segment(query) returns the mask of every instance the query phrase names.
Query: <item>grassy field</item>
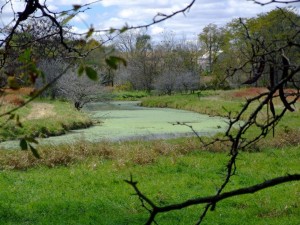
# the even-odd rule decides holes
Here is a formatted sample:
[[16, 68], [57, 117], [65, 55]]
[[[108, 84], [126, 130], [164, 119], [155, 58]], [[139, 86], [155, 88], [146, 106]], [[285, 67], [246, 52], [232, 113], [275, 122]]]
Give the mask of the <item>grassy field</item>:
[[[187, 153], [174, 152], [166, 155], [157, 152], [147, 153], [145, 149], [123, 159], [121, 158], [112, 160], [105, 157], [89, 157], [79, 163], [71, 164], [67, 166], [60, 166], [50, 169], [44, 166], [32, 168], [25, 171], [17, 171], [5, 170], [0, 173], [0, 216], [1, 224], [105, 224], [109, 225], [118, 224], [143, 224], [147, 217], [147, 212], [141, 206], [139, 201], [135, 195], [131, 195], [134, 191], [122, 180], [129, 179], [130, 173], [139, 183], [139, 187], [158, 204], [162, 205], [182, 201], [192, 197], [210, 195], [215, 193], [215, 189], [223, 180], [227, 154], [195, 150]], [[251, 195], [229, 199], [218, 204], [215, 212], [209, 212], [204, 224], [254, 224], [298, 225], [300, 209], [299, 198], [300, 187], [297, 182], [276, 187]], [[226, 190], [251, 185], [269, 178], [299, 171], [299, 149], [295, 147], [252, 153], [242, 153], [238, 162], [238, 172]], [[203, 206], [198, 206], [162, 215], [158, 219], [159, 224], [195, 224]], [[151, 156], [151, 154], [159, 154], [159, 156]]]
[[[131, 188], [124, 181], [132, 174], [142, 191], [159, 205], [163, 205], [180, 202], [191, 198], [214, 194], [224, 179], [227, 161], [229, 156], [223, 146], [213, 146], [209, 148], [201, 148], [198, 138], [182, 138], [171, 140], [160, 140], [144, 142], [136, 141], [132, 142], [110, 143], [105, 142], [96, 144], [79, 142], [75, 145], [50, 146], [38, 148], [42, 159], [35, 159], [30, 152], [22, 151], [0, 151], [0, 220], [2, 224], [101, 224], [105, 225], [144, 224], [148, 215]], [[237, 173], [224, 191], [228, 191], [262, 182], [267, 179], [288, 174], [299, 173], [300, 143], [299, 126], [299, 109], [295, 113], [288, 113], [276, 131], [277, 136], [268, 138], [264, 141], [260, 142], [255, 151], [241, 152], [237, 161]], [[299, 182], [293, 182], [264, 190], [253, 195], [236, 197], [220, 202], [214, 212], [209, 212], [203, 224], [237, 225], [244, 224], [263, 225], [267, 224], [278, 225], [299, 225], [300, 205], [299, 199], [300, 187]], [[213, 115], [226, 115], [224, 108], [232, 110], [238, 110], [245, 96], [240, 92], [230, 91], [207, 91], [197, 95], [182, 95], [153, 97], [142, 100], [144, 105], [153, 106], [181, 108], [209, 113]], [[202, 211], [203, 206], [195, 206], [182, 210], [160, 215], [157, 219], [158, 224], [168, 225], [181, 224], [195, 224]]]

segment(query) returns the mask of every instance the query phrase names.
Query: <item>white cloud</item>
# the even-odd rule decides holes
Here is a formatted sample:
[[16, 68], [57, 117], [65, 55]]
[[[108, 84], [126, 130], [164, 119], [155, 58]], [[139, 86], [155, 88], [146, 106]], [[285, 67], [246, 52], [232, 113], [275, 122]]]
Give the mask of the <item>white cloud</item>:
[[102, 0], [101, 3], [104, 7], [114, 6], [121, 7], [133, 7], [131, 6], [144, 8], [146, 7], [151, 8], [155, 7], [162, 8], [169, 8], [171, 4], [176, 4], [184, 2], [188, 2], [190, 0], [158, 0], [160, 1], [154, 0], [126, 0], [128, 1], [120, 0]]
[[151, 27], [150, 31], [150, 35], [154, 35], [161, 34], [165, 29], [165, 28], [155, 25]]
[[[75, 4], [80, 5], [82, 5], [92, 3], [96, 1], [94, 0], [47, 0], [47, 3], [54, 4], [60, 6], [71, 6]], [[98, 4], [100, 3], [96, 3], [94, 4]]]
[[117, 17], [112, 17], [105, 21], [100, 24], [101, 28], [106, 29], [119, 27], [123, 27], [125, 24], [124, 20]]
[[[243, 17], [253, 17], [260, 13], [269, 11], [279, 5], [274, 4], [268, 5], [263, 7], [248, 0], [197, 0], [193, 6], [185, 15], [179, 14], [168, 20], [149, 28], [149, 34], [154, 35], [160, 34], [163, 30], [165, 28], [173, 31], [180, 36], [180, 35], [185, 34], [189, 38], [195, 38], [207, 24], [212, 23], [219, 25], [224, 25], [229, 22], [234, 18]], [[106, 11], [106, 15], [99, 15], [98, 18], [99, 22], [97, 26], [100, 29], [110, 27], [122, 27], [126, 23], [133, 26], [145, 24], [152, 22], [154, 17], [158, 12], [168, 14], [180, 9], [187, 5], [192, 0], [163, 0], [159, 1], [155, 0], [125, 0], [104, 0], [99, 4], [103, 5], [101, 11]], [[300, 4], [298, 2], [298, 8], [300, 8]]]
[[[154, 17], [158, 12], [168, 14], [181, 9], [192, 1], [190, 0], [103, 0], [91, 5], [91, 9], [84, 12], [79, 17], [72, 20], [72, 24], [78, 29], [88, 29], [87, 24], [92, 24], [97, 29], [106, 29], [111, 27], [118, 28], [122, 27], [126, 23], [133, 26], [147, 24], [152, 22]], [[172, 30], [178, 34], [184, 33], [188, 38], [195, 35], [200, 32], [204, 26], [210, 23], [214, 23], [218, 25], [223, 25], [235, 18], [242, 17], [252, 17], [260, 13], [268, 11], [275, 8], [279, 4], [271, 4], [263, 7], [248, 0], [196, 0], [195, 4], [185, 15], [179, 14], [168, 20], [162, 23], [149, 28], [150, 35], [159, 34], [164, 27], [168, 30]], [[96, 0], [47, 0], [47, 4], [51, 10], [58, 11], [71, 9], [73, 4], [87, 4]], [[1, 16], [3, 23], [7, 23], [8, 19], [11, 18], [12, 11], [6, 6]], [[13, 0], [14, 4], [18, 11], [22, 11], [25, 3], [20, 3], [20, 0]], [[293, 5], [300, 9], [300, 3]], [[2, 4], [5, 0], [0, 0]], [[278, 6], [287, 6], [282, 4]]]
[[120, 11], [119, 16], [122, 18], [126, 19], [131, 18], [136, 14], [133, 9], [124, 9]]

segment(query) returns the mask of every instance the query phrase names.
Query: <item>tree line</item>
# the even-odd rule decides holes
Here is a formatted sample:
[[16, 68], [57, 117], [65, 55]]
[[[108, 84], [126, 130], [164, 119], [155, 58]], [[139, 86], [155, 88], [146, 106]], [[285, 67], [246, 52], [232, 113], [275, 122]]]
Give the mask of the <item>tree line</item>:
[[[82, 104], [94, 100], [102, 100], [113, 87], [119, 90], [140, 90], [160, 94], [172, 94], [176, 92], [187, 93], [200, 89], [222, 89], [239, 87], [244, 84], [259, 86], [266, 86], [270, 78], [270, 72], [275, 83], [280, 80], [280, 74], [276, 66], [281, 59], [283, 53], [290, 62], [297, 64], [300, 60], [299, 53], [294, 45], [286, 45], [286, 39], [299, 44], [298, 25], [300, 21], [299, 16], [296, 10], [292, 8], [276, 9], [249, 19], [244, 18], [234, 19], [225, 25], [220, 27], [214, 24], [209, 24], [198, 34], [198, 40], [188, 40], [184, 37], [176, 39], [173, 32], [164, 31], [156, 42], [144, 29], [132, 30], [119, 34], [108, 44], [103, 44], [101, 38], [89, 37], [87, 39], [77, 38], [68, 32], [72, 29], [67, 23], [62, 25], [68, 47], [77, 51], [71, 51], [58, 44], [61, 32], [48, 17], [41, 20], [29, 19], [16, 30], [10, 48], [7, 52], [7, 62], [0, 78], [0, 83], [3, 88], [6, 84], [11, 87], [34, 85], [37, 89], [54, 79], [57, 72], [63, 70], [71, 62], [72, 66], [67, 71], [66, 77], [57, 81], [43, 94], [52, 98], [63, 97]], [[78, 76], [77, 71], [84, 68], [91, 69], [92, 75], [95, 70], [98, 74], [99, 79], [90, 82], [85, 76]], [[32, 65], [26, 65], [26, 58], [37, 65], [36, 70], [32, 70]], [[263, 58], [261, 53], [274, 51], [268, 58]], [[79, 58], [77, 52], [88, 52], [87, 56]], [[7, 34], [12, 30], [7, 28], [0, 31]], [[273, 50], [281, 48], [280, 53]], [[244, 64], [251, 59], [251, 63]]]
[[[299, 16], [296, 10], [292, 8], [286, 8], [284, 9], [276, 9], [267, 13], [260, 14], [256, 17], [247, 19], [243, 18], [234, 19], [222, 27], [212, 24], [205, 26], [198, 36], [198, 40], [191, 41], [184, 38], [180, 39], [175, 39], [172, 32], [166, 32], [162, 34], [159, 42], [151, 42], [151, 36], [142, 32], [134, 32], [122, 34], [115, 42], [116, 48], [120, 55], [130, 62], [127, 67], [121, 67], [116, 73], [115, 78], [118, 84], [128, 84], [132, 89], [149, 91], [154, 90], [158, 91], [163, 94], [171, 94], [174, 92], [186, 92], [196, 90], [200, 88], [220, 89], [235, 88], [247, 84], [258, 86], [264, 86], [268, 85], [270, 70], [273, 71], [274, 81], [276, 84], [280, 79], [280, 74], [277, 66], [281, 60], [281, 55], [284, 54], [288, 60], [296, 65], [300, 59], [296, 46], [286, 45], [286, 39], [299, 43], [299, 37], [295, 37], [299, 31], [299, 26], [300, 21]], [[265, 52], [270, 52], [275, 51], [270, 57], [264, 59], [260, 56]], [[249, 82], [259, 76], [260, 72], [262, 77], [254, 82]], [[251, 64], [243, 65], [250, 60]], [[281, 48], [281, 52], [275, 52]]]

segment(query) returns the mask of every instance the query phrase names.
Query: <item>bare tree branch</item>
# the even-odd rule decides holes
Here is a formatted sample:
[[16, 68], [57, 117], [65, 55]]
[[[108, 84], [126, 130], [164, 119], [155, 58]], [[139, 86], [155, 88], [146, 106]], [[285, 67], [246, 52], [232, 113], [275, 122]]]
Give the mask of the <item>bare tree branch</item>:
[[131, 185], [134, 189], [139, 198], [140, 198], [147, 203], [152, 207], [148, 221], [144, 224], [149, 225], [154, 221], [155, 217], [158, 213], [164, 213], [175, 210], [179, 210], [190, 206], [202, 204], [207, 203], [211, 205], [215, 205], [216, 203], [228, 198], [248, 194], [252, 194], [265, 189], [285, 183], [296, 181], [300, 181], [300, 174], [288, 174], [288, 175], [267, 180], [261, 183], [251, 186], [234, 190], [227, 192], [222, 193], [224, 194], [210, 196], [191, 199], [177, 204], [173, 204], [165, 206], [160, 207], [155, 205], [150, 199], [141, 192], [137, 186], [137, 182], [133, 181], [132, 178], [130, 180], [126, 180], [127, 183]]
[[259, 0], [249, 0], [247, 1], [251, 1], [255, 3], [263, 6], [266, 5], [274, 3], [278, 3], [287, 4], [300, 2], [299, 0], [271, 0], [267, 2], [263, 2]]

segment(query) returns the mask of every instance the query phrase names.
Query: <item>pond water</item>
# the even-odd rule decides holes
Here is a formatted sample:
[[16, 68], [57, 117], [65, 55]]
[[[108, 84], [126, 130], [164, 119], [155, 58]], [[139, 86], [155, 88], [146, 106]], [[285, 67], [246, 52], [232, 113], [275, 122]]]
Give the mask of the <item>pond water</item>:
[[[171, 138], [195, 135], [189, 127], [182, 125], [173, 125], [179, 123], [185, 123], [192, 126], [195, 131], [200, 135], [208, 136], [225, 130], [227, 126], [226, 119], [219, 117], [210, 117], [210, 116], [188, 111], [164, 108], [148, 108], [138, 106], [139, 102], [133, 101], [135, 102], [122, 102], [92, 103], [86, 106], [84, 110], [91, 115], [93, 119], [101, 121], [99, 124], [86, 129], [74, 130], [65, 135], [55, 137], [51, 137], [43, 139], [39, 139], [40, 144], [52, 144], [71, 143], [80, 140], [84, 140], [92, 142], [99, 142], [104, 140], [115, 141], [137, 139], [150, 140], [148, 139]], [[18, 142], [14, 141], [0, 143], [0, 148], [13, 148], [18, 147]]]

